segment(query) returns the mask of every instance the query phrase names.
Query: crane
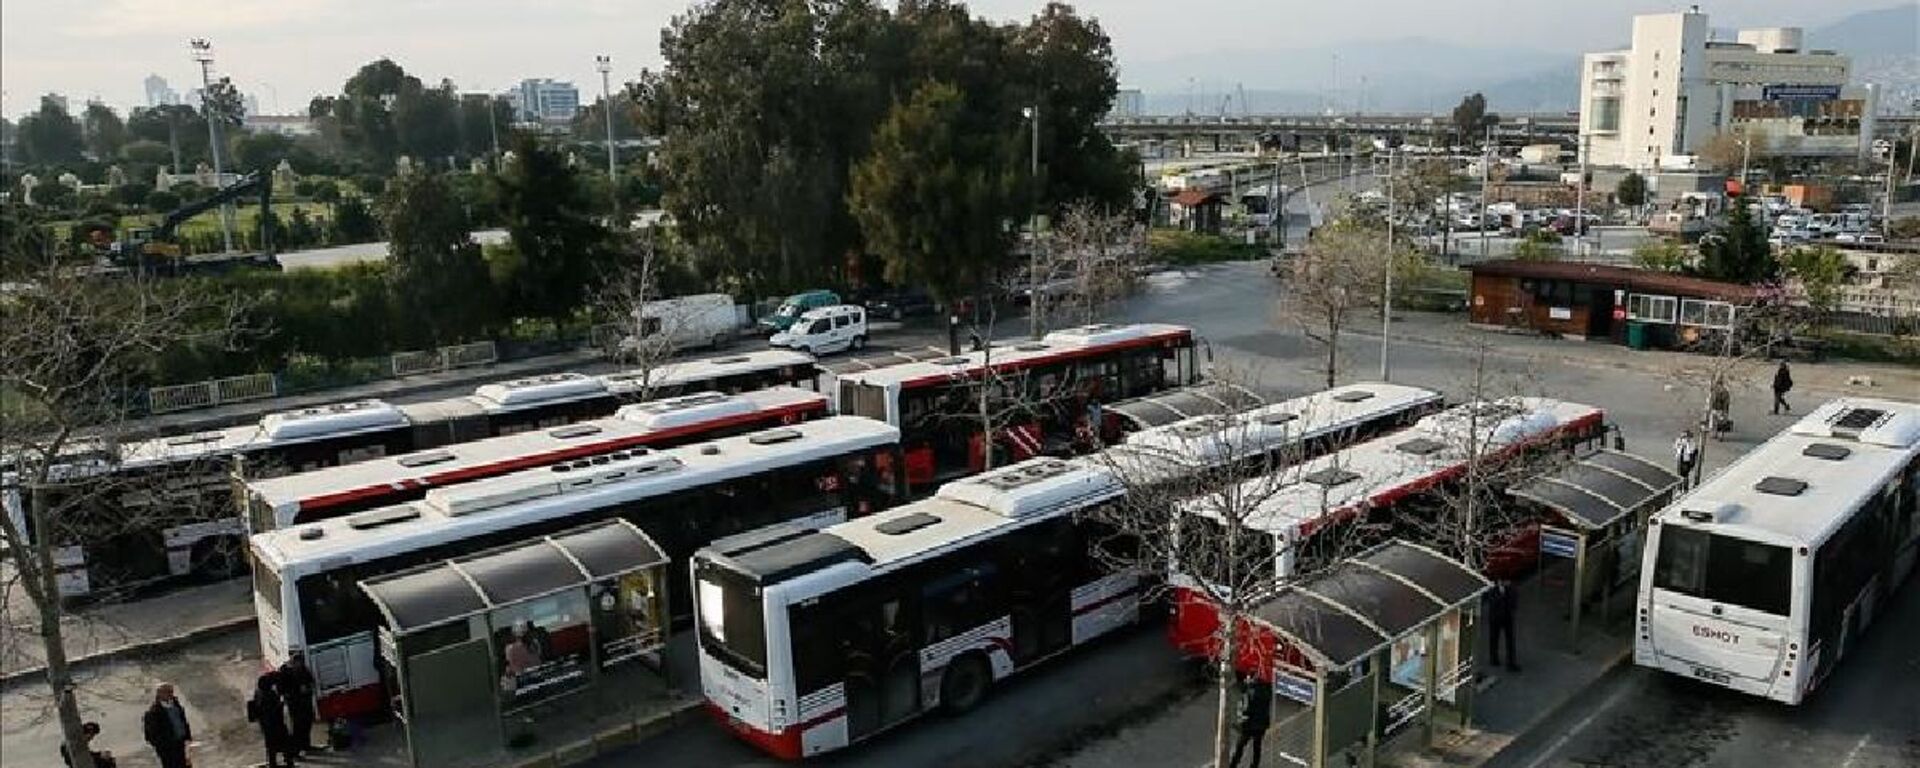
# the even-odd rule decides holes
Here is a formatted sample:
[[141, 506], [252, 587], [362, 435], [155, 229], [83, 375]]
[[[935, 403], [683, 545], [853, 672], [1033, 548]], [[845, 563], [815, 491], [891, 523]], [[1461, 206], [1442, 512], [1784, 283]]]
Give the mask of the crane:
[[[115, 266], [158, 275], [174, 275], [200, 271], [221, 271], [238, 266], [262, 266], [278, 270], [279, 264], [275, 256], [269, 217], [272, 181], [270, 175], [261, 171], [254, 171], [202, 199], [182, 206], [166, 214], [155, 227], [130, 230], [128, 239], [111, 245], [110, 256]], [[261, 251], [257, 253], [184, 256], [175, 238], [178, 227], [192, 217], [225, 204], [256, 195], [262, 213], [257, 218], [260, 234]]]

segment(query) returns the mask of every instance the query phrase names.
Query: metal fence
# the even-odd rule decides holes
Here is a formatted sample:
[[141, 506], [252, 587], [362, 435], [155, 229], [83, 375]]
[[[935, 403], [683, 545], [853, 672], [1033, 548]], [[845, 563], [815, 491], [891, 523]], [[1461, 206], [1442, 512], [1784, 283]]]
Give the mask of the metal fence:
[[147, 394], [148, 413], [157, 414], [212, 407], [224, 404], [275, 397], [278, 393], [278, 377], [272, 373], [257, 373], [185, 384], [150, 388]]
[[498, 349], [492, 340], [426, 350], [394, 353], [391, 357], [392, 374], [397, 377], [493, 363], [499, 360]]
[[1824, 319], [1828, 326], [1832, 328], [1858, 333], [1880, 335], [1896, 335], [1920, 332], [1920, 318], [1876, 315], [1856, 312], [1840, 311], [1829, 313]]

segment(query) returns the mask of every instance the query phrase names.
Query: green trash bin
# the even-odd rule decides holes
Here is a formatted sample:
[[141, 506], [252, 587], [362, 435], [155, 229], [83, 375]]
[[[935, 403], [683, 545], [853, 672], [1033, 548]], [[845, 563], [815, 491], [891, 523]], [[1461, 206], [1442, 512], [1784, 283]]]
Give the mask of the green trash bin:
[[1643, 350], [1647, 348], [1647, 329], [1646, 324], [1639, 322], [1629, 322], [1626, 329], [1626, 342], [1630, 349]]

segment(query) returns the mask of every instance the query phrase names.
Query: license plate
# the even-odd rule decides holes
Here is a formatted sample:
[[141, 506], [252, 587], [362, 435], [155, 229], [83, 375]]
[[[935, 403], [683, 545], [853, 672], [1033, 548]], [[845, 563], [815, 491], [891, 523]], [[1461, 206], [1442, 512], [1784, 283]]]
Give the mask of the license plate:
[[1699, 679], [1724, 685], [1730, 682], [1730, 675], [1716, 670], [1696, 666], [1692, 668], [1692, 675]]

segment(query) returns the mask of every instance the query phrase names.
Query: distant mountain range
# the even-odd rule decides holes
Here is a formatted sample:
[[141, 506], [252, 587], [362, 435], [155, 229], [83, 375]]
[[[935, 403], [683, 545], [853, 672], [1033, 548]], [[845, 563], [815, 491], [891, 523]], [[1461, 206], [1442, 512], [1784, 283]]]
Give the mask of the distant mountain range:
[[[1147, 112], [1154, 114], [1220, 114], [1341, 111], [1444, 113], [1469, 92], [1485, 93], [1492, 109], [1507, 113], [1568, 111], [1577, 108], [1579, 55], [1517, 48], [1478, 48], [1413, 37], [1306, 48], [1208, 52], [1130, 66], [1125, 74], [1126, 86], [1144, 90]], [[1920, 28], [1920, 5], [1910, 4], [1859, 13], [1806, 32], [1810, 47], [1835, 50], [1854, 58], [1857, 82], [1878, 82], [1886, 88], [1882, 104], [1906, 106], [1920, 94], [1920, 46], [1914, 31]], [[1342, 72], [1340, 62], [1366, 62], [1367, 76], [1364, 81], [1350, 69]], [[1189, 80], [1193, 73], [1210, 73], [1210, 83]], [[1234, 80], [1257, 84], [1243, 91], [1230, 84]]]

